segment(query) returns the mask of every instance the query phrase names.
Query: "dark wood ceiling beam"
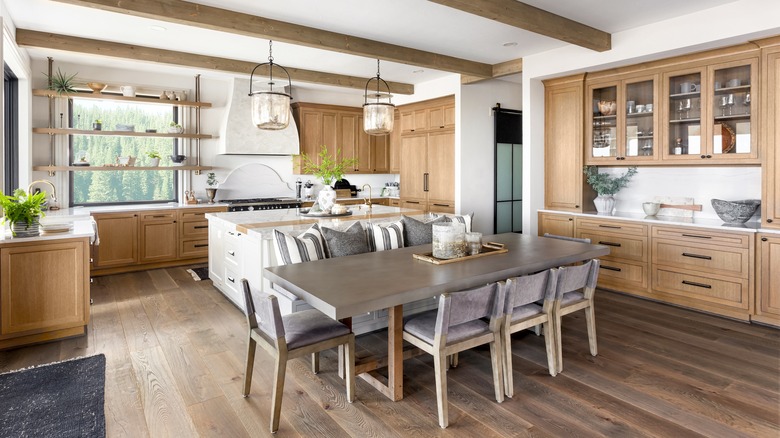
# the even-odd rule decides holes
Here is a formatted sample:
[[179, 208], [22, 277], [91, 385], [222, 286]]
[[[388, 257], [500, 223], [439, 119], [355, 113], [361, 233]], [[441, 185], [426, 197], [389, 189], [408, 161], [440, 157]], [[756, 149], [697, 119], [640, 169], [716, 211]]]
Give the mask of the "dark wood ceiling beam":
[[314, 48], [379, 59], [438, 70], [481, 77], [491, 77], [491, 65], [449, 56], [328, 31], [270, 19], [214, 7], [178, 0], [54, 0], [59, 2], [191, 26], [254, 37], [275, 40]]
[[515, 0], [429, 0], [436, 3], [516, 27], [600, 52], [611, 50], [611, 35], [600, 30]]
[[[16, 44], [25, 47], [34, 47], [99, 55], [120, 58], [146, 61], [183, 66], [207, 70], [220, 71], [248, 75], [258, 63], [188, 53], [84, 38], [61, 35], [24, 29], [16, 29]], [[351, 76], [286, 67], [293, 81], [313, 83], [364, 90], [368, 78]], [[394, 94], [414, 95], [414, 85], [410, 84], [388, 81], [389, 86]]]

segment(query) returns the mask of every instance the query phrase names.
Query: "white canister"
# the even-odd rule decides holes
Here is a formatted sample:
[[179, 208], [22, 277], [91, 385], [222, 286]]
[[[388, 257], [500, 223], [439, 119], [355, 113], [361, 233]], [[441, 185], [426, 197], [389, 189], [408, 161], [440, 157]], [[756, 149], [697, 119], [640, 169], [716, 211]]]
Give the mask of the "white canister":
[[135, 97], [136, 93], [136, 88], [133, 86], [128, 85], [124, 86], [120, 86], [120, 90], [125, 97]]
[[450, 259], [462, 257], [466, 255], [465, 224], [458, 222], [448, 222], [450, 223], [433, 224], [432, 239], [433, 257], [441, 259]]

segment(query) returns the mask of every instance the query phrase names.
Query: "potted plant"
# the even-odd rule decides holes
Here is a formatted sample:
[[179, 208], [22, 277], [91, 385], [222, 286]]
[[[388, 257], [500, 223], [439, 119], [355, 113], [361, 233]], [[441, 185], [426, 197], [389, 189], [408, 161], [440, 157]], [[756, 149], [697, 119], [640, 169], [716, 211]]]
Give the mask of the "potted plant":
[[[336, 192], [330, 185], [335, 181], [340, 181], [347, 169], [351, 169], [358, 161], [354, 158], [347, 158], [340, 161], [334, 159], [330, 154], [326, 146], [322, 144], [321, 149], [318, 155], [319, 159], [319, 164], [306, 155], [302, 155], [303, 163], [303, 172], [307, 174], [312, 174], [321, 180], [324, 186], [318, 195], [317, 203], [322, 211], [329, 212], [335, 202], [336, 196]], [[335, 156], [340, 155], [340, 150], [337, 150]]]
[[214, 199], [217, 191], [218, 181], [214, 172], [209, 172], [207, 175], [207, 183], [208, 187], [206, 189], [209, 204], [215, 204]]
[[583, 171], [587, 176], [587, 183], [597, 192], [598, 196], [594, 200], [594, 204], [598, 213], [612, 213], [615, 203], [614, 195], [621, 189], [627, 186], [630, 180], [637, 172], [637, 166], [631, 167], [622, 176], [616, 177], [609, 174], [598, 172], [598, 167], [594, 166], [584, 166]]
[[102, 130], [102, 121], [99, 119], [95, 119], [92, 125], [93, 129], [98, 131]]
[[183, 133], [184, 130], [182, 126], [174, 121], [169, 122], [168, 132], [171, 133]]
[[161, 155], [158, 152], [153, 150], [154, 151], [149, 151], [146, 153], [147, 157], [151, 160], [149, 164], [150, 167], [158, 167], [161, 159]]
[[48, 84], [47, 89], [55, 91], [59, 95], [77, 92], [74, 88], [74, 81], [76, 77], [76, 74], [70, 75], [65, 74], [58, 68], [56, 73], [52, 73], [52, 75], [46, 75], [48, 79]]
[[11, 197], [0, 193], [0, 205], [2, 206], [4, 215], [1, 223], [9, 222], [11, 227], [13, 237], [29, 237], [38, 236], [39, 232], [39, 219], [44, 216], [42, 207], [46, 199], [46, 192], [42, 191], [32, 195], [28, 194], [25, 190], [18, 188]]

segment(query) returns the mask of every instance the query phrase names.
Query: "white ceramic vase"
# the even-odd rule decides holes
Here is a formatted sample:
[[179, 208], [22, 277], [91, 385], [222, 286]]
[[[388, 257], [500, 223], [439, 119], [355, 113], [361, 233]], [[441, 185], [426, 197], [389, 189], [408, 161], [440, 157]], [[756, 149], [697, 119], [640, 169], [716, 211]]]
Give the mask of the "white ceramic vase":
[[325, 185], [318, 195], [317, 201], [320, 208], [323, 212], [329, 213], [335, 202], [336, 198], [336, 192], [330, 185]]
[[612, 195], [598, 195], [593, 201], [596, 209], [599, 214], [612, 214], [615, 206], [616, 201]]
[[150, 160], [149, 167], [158, 167], [160, 162], [160, 158], [151, 158]]

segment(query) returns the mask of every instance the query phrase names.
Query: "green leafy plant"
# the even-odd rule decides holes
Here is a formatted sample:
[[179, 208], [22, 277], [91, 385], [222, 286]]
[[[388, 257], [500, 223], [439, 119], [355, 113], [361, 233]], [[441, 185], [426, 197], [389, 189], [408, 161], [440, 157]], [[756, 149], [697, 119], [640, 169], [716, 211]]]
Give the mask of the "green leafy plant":
[[98, 124], [102, 124], [102, 123], [101, 119], [95, 119], [93, 123]]
[[58, 68], [56, 73], [54, 73], [50, 76], [46, 75], [48, 79], [48, 89], [55, 91], [59, 95], [77, 92], [74, 88], [74, 81], [76, 77], [76, 74], [70, 75], [65, 74]]
[[156, 159], [161, 159], [161, 155], [157, 151], [153, 150], [154, 151], [150, 151], [146, 152], [147, 157], [151, 159], [158, 158]]
[[630, 180], [637, 172], [637, 168], [636, 166], [629, 168], [626, 173], [619, 177], [614, 177], [608, 174], [598, 172], [598, 167], [594, 166], [584, 166], [583, 171], [587, 176], [587, 183], [597, 192], [599, 196], [606, 195], [614, 195], [621, 189], [627, 186]]
[[218, 181], [214, 172], [209, 172], [207, 175], [207, 184], [209, 187], [213, 187], [217, 185]]
[[[321, 180], [324, 184], [329, 186], [334, 181], [340, 181], [343, 177], [345, 170], [353, 167], [357, 163], [357, 159], [353, 158], [347, 158], [340, 161], [334, 160], [328, 151], [326, 146], [322, 145], [319, 154], [319, 164], [306, 155], [302, 155], [303, 163], [303, 172], [307, 174], [312, 174]], [[336, 156], [340, 155], [340, 150], [336, 150]]]
[[12, 225], [18, 222], [25, 222], [28, 226], [44, 215], [42, 210], [42, 206], [46, 199], [46, 192], [42, 191], [32, 195], [28, 194], [24, 189], [17, 188], [11, 197], [0, 193], [0, 205], [2, 206], [4, 214], [2, 221], [3, 225], [7, 221]]
[[183, 127], [182, 126], [174, 121], [171, 121], [169, 124], [170, 127], [179, 128]]

